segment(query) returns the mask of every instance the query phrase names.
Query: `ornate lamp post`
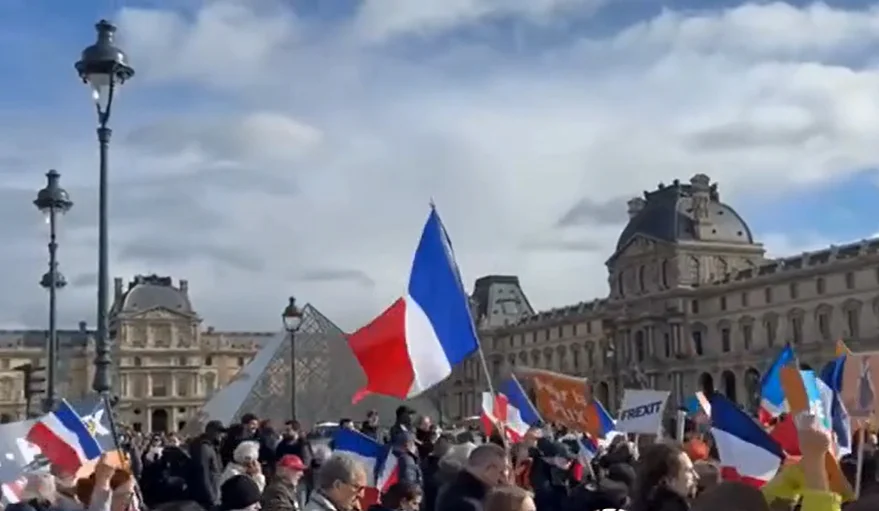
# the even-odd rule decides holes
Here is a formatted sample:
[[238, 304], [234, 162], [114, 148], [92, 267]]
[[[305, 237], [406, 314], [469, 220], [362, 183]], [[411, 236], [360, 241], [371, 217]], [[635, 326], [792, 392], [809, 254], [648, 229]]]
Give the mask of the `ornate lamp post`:
[[97, 392], [107, 394], [111, 389], [109, 367], [111, 363], [108, 340], [109, 282], [108, 225], [108, 150], [112, 131], [108, 126], [115, 94], [119, 86], [134, 76], [134, 71], [127, 63], [127, 58], [124, 52], [114, 45], [113, 39], [116, 27], [104, 19], [96, 24], [97, 42], [83, 50], [81, 59], [74, 65], [81, 79], [92, 88], [92, 95], [96, 105], [98, 120], [97, 134], [99, 143], [99, 227], [97, 323], [96, 342], [95, 375], [92, 387]]
[[302, 323], [302, 311], [297, 307], [295, 297], [291, 296], [287, 305], [282, 313], [282, 319], [290, 341], [290, 360], [291, 394], [291, 419], [296, 419], [297, 405], [297, 386], [296, 353], [296, 335]]
[[612, 394], [609, 398], [613, 399], [612, 409], [616, 411], [621, 398], [620, 379], [618, 364], [618, 358], [615, 345], [612, 340], [606, 340], [605, 357], [606, 361], [610, 362], [613, 380], [614, 389]]
[[68, 193], [59, 185], [60, 175], [56, 170], [50, 170], [46, 175], [48, 184], [38, 192], [34, 204], [45, 216], [50, 228], [50, 238], [48, 246], [49, 254], [49, 271], [43, 275], [40, 281], [40, 286], [49, 291], [49, 318], [47, 346], [47, 382], [46, 397], [43, 410], [47, 412], [53, 409], [55, 401], [55, 393], [58, 358], [58, 344], [56, 322], [56, 291], [66, 286], [66, 279], [58, 270], [56, 255], [57, 251], [56, 231], [57, 217], [67, 212], [73, 205]]

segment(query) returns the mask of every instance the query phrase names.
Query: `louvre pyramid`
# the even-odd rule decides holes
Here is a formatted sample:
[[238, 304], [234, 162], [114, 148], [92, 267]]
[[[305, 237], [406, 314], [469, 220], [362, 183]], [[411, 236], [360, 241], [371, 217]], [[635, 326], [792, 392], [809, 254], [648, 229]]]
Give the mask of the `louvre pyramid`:
[[[391, 397], [370, 395], [355, 405], [351, 404], [352, 397], [366, 382], [365, 376], [349, 347], [343, 331], [313, 306], [309, 304], [303, 308], [303, 319], [295, 338], [296, 416], [306, 426], [327, 421], [336, 422], [342, 418], [350, 418], [356, 421], [363, 420], [367, 411], [373, 409], [379, 412], [382, 423], [390, 424], [393, 420], [396, 407], [405, 402]], [[269, 419], [278, 424], [290, 419], [292, 410], [291, 345], [288, 338], [278, 350], [262, 375], [258, 377], [251, 392], [245, 399], [235, 417], [236, 421], [245, 413], [253, 413], [262, 419]], [[427, 396], [404, 401], [418, 412], [437, 418], [439, 414], [439, 404]]]

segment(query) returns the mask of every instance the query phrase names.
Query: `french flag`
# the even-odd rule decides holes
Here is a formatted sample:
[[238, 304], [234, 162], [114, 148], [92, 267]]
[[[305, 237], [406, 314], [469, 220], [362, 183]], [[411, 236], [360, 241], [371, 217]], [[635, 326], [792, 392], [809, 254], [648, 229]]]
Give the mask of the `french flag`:
[[830, 421], [836, 444], [835, 454], [838, 459], [852, 453], [852, 427], [850, 417], [840, 395], [842, 389], [843, 375], [847, 356], [844, 353], [825, 365], [819, 375], [821, 381], [827, 390], [822, 389], [822, 400], [827, 408], [829, 399]]
[[692, 395], [686, 400], [685, 405], [688, 417], [698, 424], [706, 424], [710, 422], [711, 412], [711, 406], [709, 400], [701, 390]]
[[501, 425], [504, 429], [506, 436], [513, 442], [520, 442], [528, 430], [539, 425], [541, 421], [539, 414], [533, 406], [517, 379], [512, 376], [502, 382], [497, 389], [497, 396], [492, 396], [491, 392], [484, 392], [482, 396], [482, 420], [486, 431], [490, 432], [494, 429], [492, 425]]
[[723, 480], [737, 480], [759, 487], [763, 485], [775, 476], [784, 458], [784, 454], [781, 448], [762, 427], [731, 401], [716, 392], [710, 399], [712, 414], [712, 433], [718, 453]]
[[578, 441], [580, 446], [579, 456], [584, 463], [590, 463], [597, 455], [599, 451], [599, 445], [597, 441], [587, 435], [583, 435]]
[[354, 395], [354, 403], [371, 393], [380, 394], [404, 399], [416, 396], [447, 378], [454, 367], [478, 349], [478, 339], [471, 315], [469, 300], [462, 283], [450, 240], [435, 208], [431, 205], [431, 210], [415, 254], [406, 295], [399, 299], [374, 320], [348, 337], [349, 345], [367, 377], [366, 386]]
[[796, 360], [793, 348], [787, 343], [764, 375], [761, 381], [761, 399], [760, 406], [758, 410], [758, 419], [761, 423], [766, 424], [783, 413], [787, 411], [787, 406], [785, 394], [781, 381], [781, 369], [786, 366], [794, 364]]
[[398, 480], [398, 469], [397, 458], [391, 451], [390, 446], [385, 446], [366, 436], [356, 431], [340, 428], [333, 437], [334, 452], [347, 454], [359, 460], [366, 469], [367, 481], [369, 485], [365, 490], [361, 503], [363, 510], [379, 502], [381, 494]]
[[587, 425], [589, 429], [588, 433], [593, 438], [597, 440], [603, 439], [615, 432], [615, 422], [611, 416], [600, 401], [593, 398], [587, 408]]
[[46, 458], [59, 468], [70, 473], [75, 473], [84, 464], [99, 457], [102, 453], [101, 447], [79, 415], [66, 401], [62, 400], [55, 411], [49, 413], [33, 424], [26, 437], [27, 441], [38, 447]]

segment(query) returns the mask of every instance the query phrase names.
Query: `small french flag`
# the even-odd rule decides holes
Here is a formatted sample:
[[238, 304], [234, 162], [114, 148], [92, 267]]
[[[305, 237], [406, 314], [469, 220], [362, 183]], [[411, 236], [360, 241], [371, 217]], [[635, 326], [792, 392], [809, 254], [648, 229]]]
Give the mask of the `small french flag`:
[[781, 381], [781, 372], [782, 368], [795, 363], [796, 357], [793, 349], [788, 343], [778, 355], [762, 378], [761, 385], [761, 399], [760, 406], [758, 410], [758, 417], [761, 423], [766, 424], [783, 413], [787, 411], [787, 403], [784, 391]]
[[738, 480], [759, 487], [773, 478], [779, 469], [784, 457], [783, 451], [777, 443], [763, 428], [736, 405], [720, 394], [714, 393], [710, 399], [712, 414], [712, 432], [718, 452], [723, 480]]
[[62, 400], [56, 410], [44, 416], [32, 426], [26, 437], [27, 441], [38, 447], [46, 458], [59, 468], [70, 473], [74, 473], [84, 464], [99, 457], [102, 453], [101, 447], [79, 415], [66, 401]]
[[493, 397], [490, 392], [483, 392], [482, 403], [483, 413], [482, 418], [486, 432], [492, 432], [494, 424], [500, 424], [504, 427], [507, 437], [513, 442], [519, 442], [532, 427], [538, 426], [541, 421], [539, 414], [531, 403], [515, 376], [511, 376], [500, 384], [497, 389], [497, 395]]
[[407, 292], [370, 323], [348, 336], [349, 345], [367, 377], [367, 385], [353, 396], [354, 403], [371, 393], [406, 399], [417, 396], [450, 376], [452, 369], [478, 349], [478, 339], [471, 315], [469, 299], [464, 289], [449, 238], [436, 210], [432, 207], [414, 257]]
[[360, 505], [365, 509], [379, 502], [379, 496], [398, 480], [398, 473], [397, 458], [391, 451], [390, 447], [382, 445], [371, 438], [353, 430], [339, 429], [333, 437], [334, 452], [347, 454], [359, 460], [365, 468], [369, 486], [365, 489], [365, 493]]

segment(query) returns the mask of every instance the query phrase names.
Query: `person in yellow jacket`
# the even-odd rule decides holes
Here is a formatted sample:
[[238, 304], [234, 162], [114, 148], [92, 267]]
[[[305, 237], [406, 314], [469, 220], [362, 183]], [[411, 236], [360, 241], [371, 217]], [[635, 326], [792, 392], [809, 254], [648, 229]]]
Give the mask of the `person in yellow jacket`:
[[799, 463], [784, 466], [776, 476], [761, 489], [772, 509], [792, 509], [795, 502], [801, 501], [801, 511], [841, 511], [842, 503], [856, 499], [852, 494], [842, 495], [832, 492], [826, 467], [825, 456], [831, 445], [831, 436], [817, 426], [817, 422], [813, 417], [802, 422], [804, 426], [798, 430], [800, 447], [802, 455]]

